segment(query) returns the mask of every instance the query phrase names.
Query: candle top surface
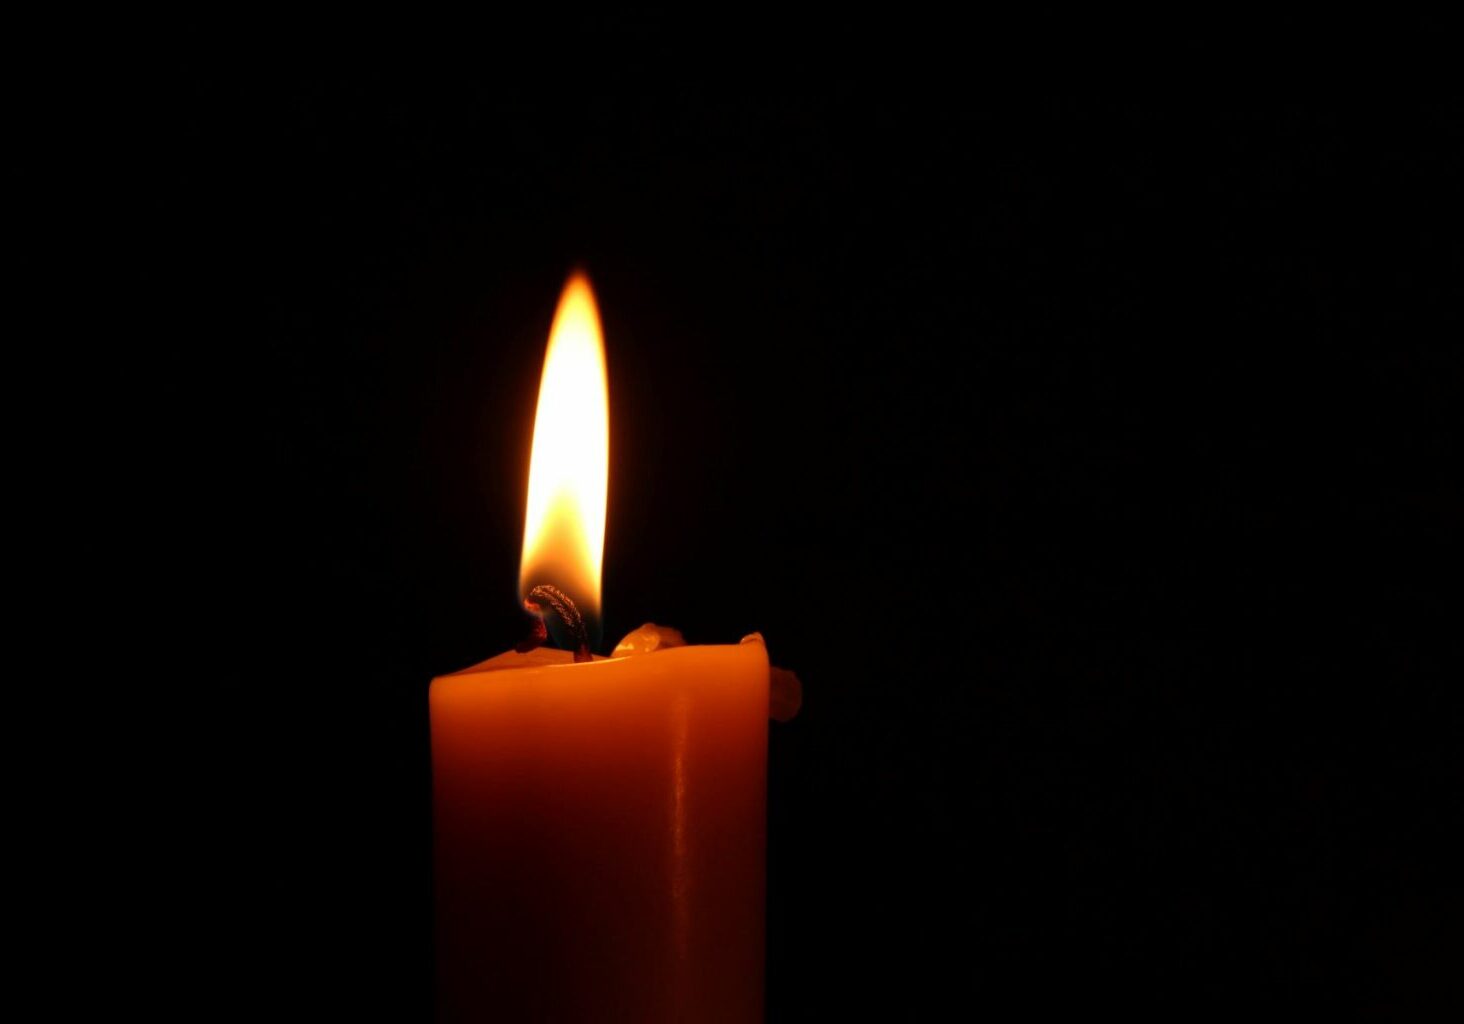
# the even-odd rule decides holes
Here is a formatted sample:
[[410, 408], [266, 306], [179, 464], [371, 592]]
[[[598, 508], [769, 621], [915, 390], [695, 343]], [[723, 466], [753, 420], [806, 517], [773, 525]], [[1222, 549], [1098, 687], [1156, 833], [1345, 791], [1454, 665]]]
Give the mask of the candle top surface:
[[[447, 673], [444, 677], [463, 676], [495, 671], [568, 665], [574, 664], [573, 652], [547, 647], [539, 647], [525, 653], [509, 650], [486, 660], [451, 673]], [[593, 655], [593, 662], [612, 660], [600, 655]]]
[[[714, 652], [729, 652], [754, 645], [760, 653], [766, 648], [761, 634], [750, 634], [738, 644], [706, 645], [686, 645], [678, 632], [648, 624], [626, 638], [611, 657], [595, 655], [590, 663], [575, 663], [572, 652], [543, 646], [524, 653], [511, 650], [457, 671], [438, 677], [438, 681], [456, 688], [471, 677], [513, 670], [538, 670], [583, 667], [596, 664], [609, 666], [666, 661], [668, 668], [682, 657], [691, 656], [697, 659], [693, 664], [701, 664], [701, 658]], [[797, 715], [802, 703], [802, 686], [795, 673], [775, 667], [768, 667], [769, 716], [784, 723]], [[658, 637], [672, 642], [662, 648], [652, 641]], [[649, 657], [658, 650], [662, 652], [660, 659]]]
[[[548, 647], [539, 647], [525, 653], [510, 650], [475, 664], [445, 675], [440, 678], [452, 678], [506, 670], [550, 668], [575, 665], [572, 652]], [[664, 651], [710, 649], [738, 647], [751, 642], [762, 643], [762, 638], [754, 633], [739, 644], [707, 645], [678, 645], [661, 649]], [[609, 656], [593, 655], [592, 664], [626, 662], [646, 657], [653, 652], [637, 653]]]

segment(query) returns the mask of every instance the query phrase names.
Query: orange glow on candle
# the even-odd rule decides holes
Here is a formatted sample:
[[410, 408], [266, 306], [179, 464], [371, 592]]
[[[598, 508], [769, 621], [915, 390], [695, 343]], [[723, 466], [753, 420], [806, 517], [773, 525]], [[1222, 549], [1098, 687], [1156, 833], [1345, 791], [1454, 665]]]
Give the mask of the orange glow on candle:
[[607, 502], [609, 450], [608, 390], [603, 340], [595, 298], [587, 276], [576, 271], [565, 285], [551, 329], [540, 388], [532, 445], [520, 581], [521, 600], [536, 584], [551, 584], [568, 594], [584, 614], [598, 615], [601, 604], [601, 582]]

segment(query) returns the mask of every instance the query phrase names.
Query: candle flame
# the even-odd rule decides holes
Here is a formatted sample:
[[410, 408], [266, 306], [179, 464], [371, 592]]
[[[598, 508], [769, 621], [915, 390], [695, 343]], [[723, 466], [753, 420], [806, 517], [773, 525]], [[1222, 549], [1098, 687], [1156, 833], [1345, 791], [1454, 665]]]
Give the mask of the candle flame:
[[567, 593], [585, 615], [598, 616], [601, 604], [601, 581], [607, 502], [609, 447], [608, 391], [602, 333], [595, 299], [587, 276], [576, 271], [566, 283], [552, 324], [541, 382], [533, 436], [520, 581], [521, 600], [535, 586], [548, 583]]

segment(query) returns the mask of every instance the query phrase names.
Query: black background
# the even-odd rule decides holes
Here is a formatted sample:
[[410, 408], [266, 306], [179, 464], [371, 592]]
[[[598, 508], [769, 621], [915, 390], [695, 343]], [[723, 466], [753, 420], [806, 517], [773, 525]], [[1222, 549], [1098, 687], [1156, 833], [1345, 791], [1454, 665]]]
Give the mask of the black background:
[[[1442, 421], [1458, 390], [1458, 231], [1445, 210], [1458, 184], [1458, 109], [1424, 88], [1189, 89], [1154, 80], [1129, 91], [1044, 87], [1041, 74], [970, 77], [952, 53], [897, 74], [873, 59], [836, 73], [787, 56], [712, 70], [637, 28], [635, 53], [583, 67], [538, 36], [492, 36], [480, 67], [162, 82], [139, 137], [164, 259], [148, 269], [182, 314], [164, 416], [175, 483], [162, 529], [177, 556], [168, 616], [177, 625], [186, 743], [160, 793], [179, 838], [167, 868], [185, 916], [153, 956], [185, 1007], [224, 1004], [409, 1020], [432, 1014], [428, 680], [511, 646], [526, 630], [515, 590], [533, 404], [553, 304], [572, 264], [592, 274], [607, 332], [613, 438], [605, 594], [607, 642], [646, 619], [679, 626], [693, 642], [730, 642], [755, 629], [805, 684], [803, 714], [771, 733], [768, 1011], [771, 1021], [827, 1020], [862, 1009], [911, 1018], [1017, 1010], [1299, 1005], [1392, 1012], [1439, 1003], [1457, 988], [1457, 879], [1433, 871], [1456, 797], [1441, 654], [1458, 585], [1442, 569], [1461, 517], [1457, 448]], [[554, 55], [546, 71], [501, 64], [513, 53]], [[571, 33], [589, 51], [608, 46], [603, 24]]]

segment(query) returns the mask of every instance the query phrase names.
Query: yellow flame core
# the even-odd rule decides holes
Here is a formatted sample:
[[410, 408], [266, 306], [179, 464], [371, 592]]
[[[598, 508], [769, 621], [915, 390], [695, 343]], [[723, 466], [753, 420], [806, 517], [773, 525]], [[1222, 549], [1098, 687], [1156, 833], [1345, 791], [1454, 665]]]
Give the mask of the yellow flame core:
[[521, 599], [537, 584], [552, 584], [568, 594], [586, 615], [599, 615], [607, 501], [609, 444], [608, 391], [602, 333], [594, 295], [587, 276], [576, 272], [565, 285], [552, 326], [542, 375], [533, 436], [520, 581]]

